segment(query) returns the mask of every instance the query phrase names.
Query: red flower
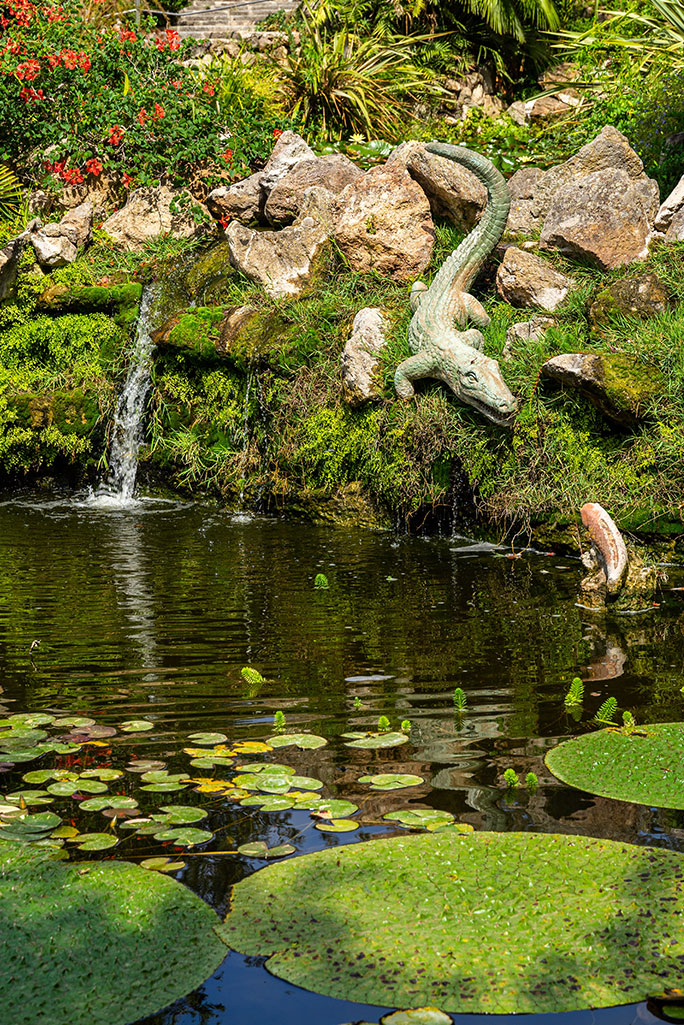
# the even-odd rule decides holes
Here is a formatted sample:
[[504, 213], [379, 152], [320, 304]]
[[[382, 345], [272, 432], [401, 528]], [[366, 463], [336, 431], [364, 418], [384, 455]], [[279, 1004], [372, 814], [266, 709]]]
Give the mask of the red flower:
[[202, 87], [203, 91], [209, 95], [214, 95], [215, 91], [214, 85], [209, 83], [204, 83]]
[[133, 181], [133, 177], [124, 172], [122, 175], [123, 184], [126, 189], [129, 189], [131, 184]]
[[9, 21], [5, 16], [0, 14], [0, 25], [4, 30], [9, 25]]
[[140, 125], [144, 126], [147, 120], [147, 113], [145, 108], [141, 108], [141, 109], [137, 116], [137, 120]]
[[220, 154], [220, 155], [227, 164], [232, 160], [233, 156], [233, 151], [229, 148], [227, 148], [224, 153]]
[[99, 159], [95, 158], [91, 158], [87, 160], [85, 165], [87, 173], [91, 174], [97, 177], [103, 171], [103, 166]]
[[119, 37], [121, 42], [129, 41], [133, 42], [137, 41], [137, 37], [136, 33], [132, 30], [128, 29], [121, 29], [119, 32]]
[[80, 184], [85, 180], [80, 170], [76, 168], [70, 169], [62, 172], [61, 176], [65, 183], [73, 185]]
[[31, 59], [17, 66], [15, 73], [20, 80], [32, 81], [38, 76], [41, 70], [41, 66], [39, 61]]
[[159, 51], [161, 52], [165, 49], [166, 45], [166, 40], [160, 37], [155, 37], [154, 44]]
[[55, 22], [64, 20], [63, 7], [58, 7], [44, 8], [44, 11], [47, 21], [51, 24]]
[[155, 102], [154, 107], [154, 114], [155, 118], [159, 119], [163, 119], [165, 115], [164, 108], [159, 103]]
[[52, 70], [59, 65], [60, 61], [60, 55], [57, 54], [53, 55], [48, 55], [46, 59], [50, 66]]
[[77, 52], [73, 50], [63, 49], [59, 55], [65, 68], [69, 70], [73, 70], [78, 66], [79, 56]]
[[84, 72], [88, 72], [91, 67], [91, 62], [89, 57], [85, 52], [81, 51], [78, 55], [78, 62], [81, 68]]
[[168, 40], [170, 50], [175, 51], [180, 48], [182, 41], [180, 35], [174, 30], [168, 28], [165, 32], [166, 39]]
[[223, 230], [225, 231], [230, 221], [230, 217], [229, 216], [225, 216], [221, 218], [220, 217], [219, 222]]
[[122, 128], [116, 124], [109, 129], [109, 141], [112, 146], [117, 146], [122, 142], [124, 133]]
[[173, 79], [170, 83], [174, 88], [178, 89], [182, 87], [182, 83], [181, 80], [177, 79]]
[[27, 88], [23, 87], [20, 91], [19, 95], [22, 100], [27, 103], [36, 103], [42, 101], [44, 98], [43, 89], [36, 90], [32, 87]]
[[273, 130], [273, 138], [278, 139], [283, 133], [282, 129], [277, 128]]

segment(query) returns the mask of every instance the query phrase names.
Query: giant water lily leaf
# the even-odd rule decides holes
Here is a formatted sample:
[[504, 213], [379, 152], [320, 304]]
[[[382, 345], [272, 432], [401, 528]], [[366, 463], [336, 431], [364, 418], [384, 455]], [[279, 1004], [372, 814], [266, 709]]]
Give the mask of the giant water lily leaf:
[[160, 831], [154, 834], [156, 839], [163, 841], [171, 841], [178, 846], [195, 846], [199, 844], [204, 843], [212, 839], [214, 834], [212, 832], [198, 829], [180, 827]]
[[219, 966], [227, 951], [214, 929], [220, 922], [211, 908], [187, 888], [170, 877], [123, 862], [109, 861], [78, 866], [51, 859], [46, 851], [0, 843], [0, 869], [4, 915], [0, 977], [3, 1025], [34, 1025], [39, 1022], [63, 1022], [72, 1025], [124, 1025], [154, 1013], [197, 988]]
[[684, 809], [684, 722], [641, 726], [632, 735], [625, 735], [620, 730], [604, 729], [561, 744], [547, 753], [546, 763], [551, 772], [565, 783], [594, 794], [631, 802], [666, 808]]
[[294, 745], [301, 749], [316, 749], [326, 745], [328, 741], [324, 738], [313, 734], [280, 734], [268, 738], [268, 743], [274, 748]]
[[423, 777], [409, 774], [390, 773], [361, 776], [357, 782], [371, 784], [371, 789], [378, 791], [386, 791], [405, 788], [418, 785], [424, 782]]
[[228, 738], [222, 733], [200, 732], [189, 735], [188, 739], [199, 745], [205, 745], [212, 746], [225, 743]]
[[383, 818], [387, 820], [396, 821], [406, 826], [424, 828], [434, 830], [452, 824], [455, 817], [450, 813], [445, 811], [429, 809], [412, 809], [410, 810], [402, 810], [385, 814]]
[[435, 1007], [424, 1007], [397, 1011], [381, 1017], [380, 1025], [453, 1025], [451, 1017]]
[[381, 1005], [391, 992], [393, 1003], [435, 1005], [451, 1013], [524, 1013], [577, 1010], [637, 1001], [681, 979], [684, 921], [679, 913], [684, 898], [684, 856], [673, 852], [573, 835], [474, 832], [407, 836], [330, 849], [271, 865], [237, 883], [222, 934], [230, 945], [245, 955], [269, 956], [268, 970], [289, 982], [334, 997]]
[[344, 737], [353, 738], [345, 746], [353, 748], [372, 749], [381, 749], [399, 746], [408, 742], [408, 736], [403, 733], [391, 732], [386, 732], [382, 733], [348, 733], [341, 735]]
[[334, 833], [350, 832], [359, 828], [359, 823], [352, 819], [333, 819], [323, 821], [316, 823], [315, 828], [324, 832], [336, 832]]

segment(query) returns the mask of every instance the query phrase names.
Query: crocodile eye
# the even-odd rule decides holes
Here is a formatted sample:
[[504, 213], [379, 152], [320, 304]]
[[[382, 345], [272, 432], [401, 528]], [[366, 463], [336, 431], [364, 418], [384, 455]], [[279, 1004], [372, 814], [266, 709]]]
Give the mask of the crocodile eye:
[[475, 383], [479, 380], [475, 371], [469, 370], [463, 374], [464, 379], [470, 383]]

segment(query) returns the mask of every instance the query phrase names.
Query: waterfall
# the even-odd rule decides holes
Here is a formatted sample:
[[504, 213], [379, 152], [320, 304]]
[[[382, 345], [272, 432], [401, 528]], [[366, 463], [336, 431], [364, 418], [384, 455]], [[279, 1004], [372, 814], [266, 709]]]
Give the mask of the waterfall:
[[146, 286], [142, 295], [134, 345], [131, 352], [129, 372], [117, 405], [109, 461], [109, 476], [106, 482], [99, 487], [93, 498], [93, 503], [107, 505], [126, 505], [132, 502], [138, 463], [138, 452], [143, 436], [143, 421], [146, 400], [150, 385], [151, 354], [154, 346], [150, 336], [151, 324], [151, 313], [155, 297], [155, 289]]

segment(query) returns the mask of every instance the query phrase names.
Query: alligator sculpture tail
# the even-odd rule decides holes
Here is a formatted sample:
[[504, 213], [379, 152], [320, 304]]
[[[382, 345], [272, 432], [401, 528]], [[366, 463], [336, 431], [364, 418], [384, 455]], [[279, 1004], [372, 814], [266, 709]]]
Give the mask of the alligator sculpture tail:
[[[508, 187], [502, 175], [486, 158], [465, 148], [441, 143], [430, 143], [426, 148], [430, 152], [458, 163], [472, 172], [487, 187], [488, 203], [480, 222], [443, 264], [429, 288], [417, 282], [412, 289], [411, 302], [415, 312], [409, 326], [408, 341], [412, 355], [400, 364], [395, 374], [395, 387], [399, 397], [407, 399], [414, 395], [413, 381], [426, 377], [435, 377], [447, 384], [461, 401], [477, 409], [492, 422], [509, 425], [517, 408], [517, 401], [504, 382], [497, 361], [482, 354], [484, 339], [478, 328], [488, 326], [490, 319], [481, 304], [468, 290], [488, 257], [498, 242], [506, 225], [510, 204]], [[477, 328], [465, 329], [468, 322], [476, 324]]]

